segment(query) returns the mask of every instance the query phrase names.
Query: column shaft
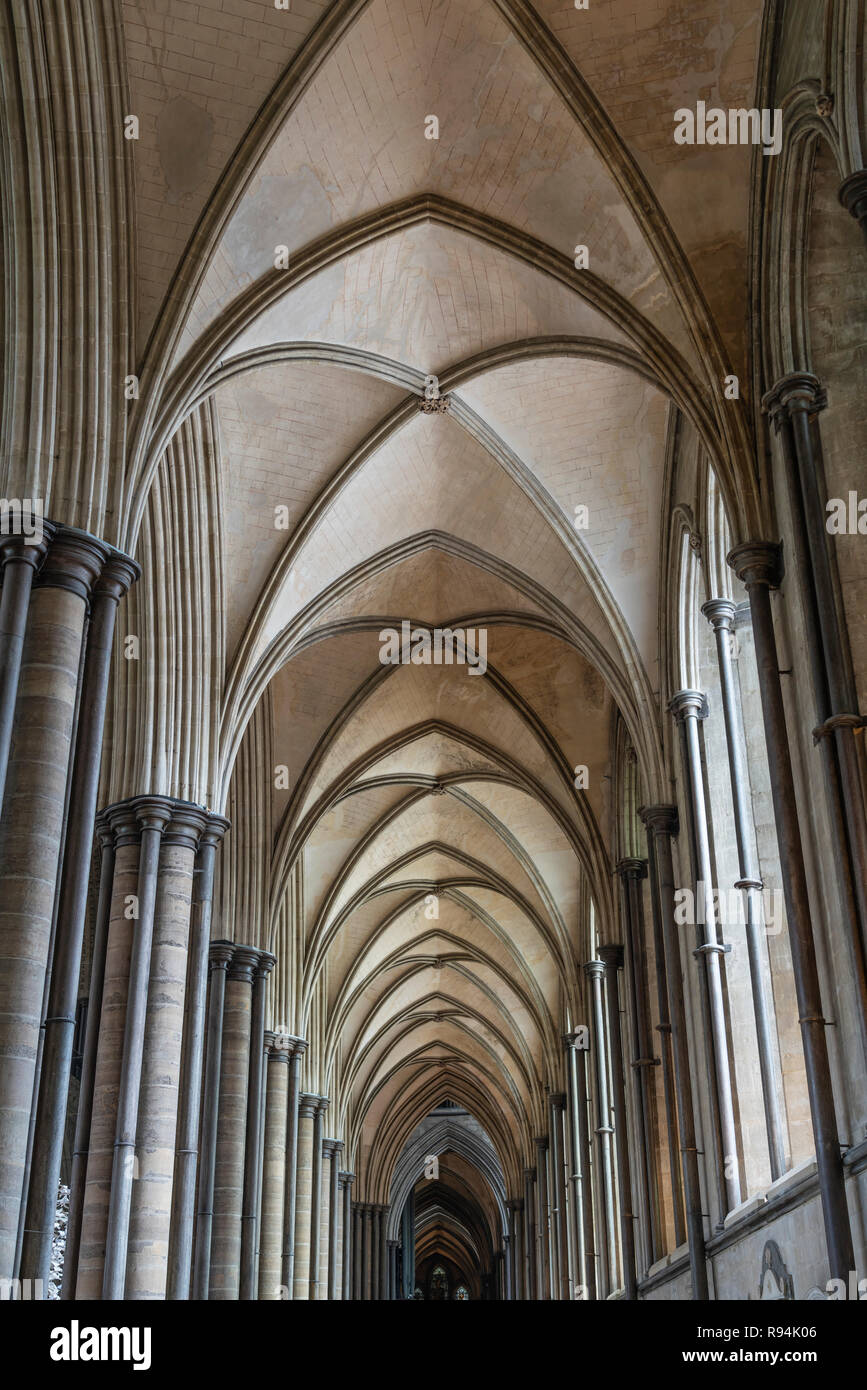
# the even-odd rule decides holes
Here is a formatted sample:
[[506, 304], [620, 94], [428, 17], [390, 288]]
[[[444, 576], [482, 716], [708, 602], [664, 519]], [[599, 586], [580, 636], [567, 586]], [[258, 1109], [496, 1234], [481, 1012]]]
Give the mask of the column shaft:
[[273, 1033], [265, 1033], [265, 1040], [268, 1051], [263, 1169], [260, 1252], [258, 1295], [260, 1300], [281, 1300], [281, 1289], [284, 1219], [286, 1144], [287, 1126], [286, 1121], [290, 1057], [283, 1039]]
[[[180, 1097], [167, 1296], [168, 1300], [187, 1300], [190, 1296], [192, 1271], [197, 1165], [199, 1155], [208, 978], [208, 968], [216, 846], [228, 827], [228, 821], [211, 813], [199, 844], [194, 880], [187, 982], [187, 1004], [180, 1088]], [[213, 1190], [213, 1138], [215, 1131], [212, 1125], [209, 1130], [208, 1243], [209, 1248]], [[219, 1075], [213, 1094], [213, 1112], [216, 1116]], [[224, 975], [220, 988], [221, 1010], [225, 980]], [[217, 1063], [220, 1049], [215, 1046]]]
[[637, 1299], [637, 1285], [631, 1175], [630, 1170], [621, 1022], [618, 994], [618, 972], [623, 963], [623, 947], [608, 945], [599, 948], [599, 954], [606, 967], [606, 988], [612, 1076], [613, 1102], [615, 1125], [615, 1146], [620, 1204], [620, 1220], [624, 1291], [627, 1299]]
[[282, 1269], [282, 1281], [287, 1291], [287, 1298], [294, 1299], [294, 1292], [297, 1158], [298, 1152], [300, 1078], [302, 1057], [307, 1045], [303, 1040], [292, 1037], [287, 1102], [286, 1163], [285, 1171], [286, 1185], [284, 1208], [284, 1235]]
[[266, 1006], [266, 979], [276, 960], [269, 952], [259, 951], [253, 981], [251, 1009], [248, 1091], [245, 1142], [241, 1244], [241, 1267], [239, 1297], [245, 1301], [255, 1301], [258, 1291], [258, 1215], [261, 1183], [265, 1053], [264, 1044]]
[[211, 1248], [213, 1225], [217, 1138], [222, 1057], [222, 1039], [227, 971], [235, 949], [231, 942], [221, 940], [211, 943], [209, 950], [209, 991], [207, 1007], [207, 1034], [201, 1122], [201, 1156], [199, 1168], [197, 1216], [195, 1230], [195, 1251], [192, 1285], [192, 1298], [203, 1302], [209, 1298]]
[[81, 649], [89, 587], [102, 562], [104, 547], [99, 547], [87, 569], [66, 588], [63, 566], [53, 548], [30, 599], [28, 623], [21, 658], [17, 698], [0, 828], [0, 881], [4, 882], [0, 916], [0, 1129], [4, 1138], [0, 1167], [0, 1277], [13, 1277], [22, 1200], [26, 1200], [26, 1162], [46, 976], [48, 970], [57, 875], [65, 813], [68, 768], [76, 707]]
[[106, 1300], [123, 1300], [125, 1291], [130, 1215], [135, 1174], [137, 1126], [142, 1073], [161, 839], [164, 828], [171, 816], [171, 804], [166, 798], [142, 797], [136, 799], [135, 812], [141, 826], [141, 845], [139, 862], [137, 918], [134, 927], [117, 1110], [103, 1276], [102, 1297]]
[[125, 1294], [126, 1299], [164, 1299], [166, 1295], [185, 1004], [188, 941], [195, 861], [199, 837], [205, 825], [205, 813], [198, 808], [174, 803], [171, 824], [163, 831], [159, 866], [135, 1143], [138, 1173], [131, 1196]]
[[138, 574], [138, 567], [123, 556], [112, 557], [96, 582], [88, 626], [69, 797], [74, 813], [68, 818], [59, 889], [54, 949], [43, 1034], [43, 1047], [32, 1147], [26, 1221], [21, 1254], [20, 1276], [48, 1283], [71, 1071], [76, 1010], [90, 873], [104, 721], [116, 612], [120, 598]]
[[310, 1297], [311, 1204], [312, 1198], [314, 1138], [314, 1120], [319, 1097], [304, 1092], [299, 1098], [299, 1115], [295, 1195], [294, 1284], [293, 1299], [308, 1301]]
[[259, 960], [259, 951], [247, 946], [235, 946], [226, 981], [223, 1019], [219, 1101], [215, 1158], [214, 1193], [208, 1298], [215, 1301], [238, 1300], [240, 1295], [242, 1224], [251, 1037], [253, 976]]
[[668, 806], [657, 806], [643, 809], [642, 818], [652, 833], [651, 843], [664, 955], [664, 970], [667, 987], [678, 1117], [685, 1193], [686, 1225], [694, 1301], [705, 1301], [709, 1298], [699, 1169], [680, 958], [674, 922], [674, 874], [670, 838], [677, 824], [676, 808]]
[[536, 1227], [538, 1254], [537, 1263], [537, 1279], [538, 1297], [545, 1302], [551, 1298], [550, 1256], [549, 1251], [548, 1179], [547, 1166], [548, 1140], [546, 1136], [537, 1136], [535, 1140], [537, 1155], [536, 1168], [537, 1212]]

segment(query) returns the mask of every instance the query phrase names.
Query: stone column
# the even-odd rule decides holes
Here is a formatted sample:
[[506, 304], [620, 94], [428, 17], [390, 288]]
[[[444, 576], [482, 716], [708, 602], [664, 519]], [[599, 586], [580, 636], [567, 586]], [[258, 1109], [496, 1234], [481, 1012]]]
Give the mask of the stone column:
[[536, 1230], [537, 1240], [537, 1281], [538, 1299], [545, 1301], [551, 1299], [551, 1287], [549, 1241], [548, 1192], [547, 1161], [548, 1141], [547, 1136], [536, 1136], [534, 1141], [536, 1146], [537, 1202]]
[[379, 1301], [382, 1296], [380, 1281], [381, 1266], [380, 1243], [381, 1234], [380, 1209], [378, 1204], [372, 1204], [370, 1209], [371, 1213], [371, 1234], [370, 1253], [371, 1275], [371, 1291], [370, 1296], [372, 1301]]
[[361, 1297], [366, 1301], [373, 1301], [373, 1273], [372, 1250], [373, 1206], [364, 1202], [361, 1206], [362, 1220], [362, 1292]]
[[255, 1300], [258, 1293], [258, 1221], [262, 1160], [262, 1133], [264, 1090], [266, 987], [267, 976], [275, 964], [275, 957], [267, 951], [259, 950], [254, 972], [251, 1007], [248, 1091], [244, 1165], [243, 1198], [241, 1225], [241, 1267], [239, 1297], [246, 1302]]
[[618, 994], [618, 972], [623, 968], [624, 952], [620, 945], [606, 945], [599, 948], [599, 955], [606, 968], [606, 989], [612, 1077], [613, 1103], [615, 1123], [615, 1147], [620, 1204], [620, 1221], [624, 1292], [627, 1300], [637, 1299], [637, 1282], [631, 1174], [630, 1170], [621, 1022]]
[[659, 1022], [656, 1029], [660, 1037], [660, 1042], [664, 1106], [675, 1243], [677, 1248], [686, 1241], [685, 1195], [679, 1144], [674, 1071], [673, 1038], [669, 1014], [669, 1002], [659, 884], [656, 862], [655, 837], [650, 825], [644, 822], [648, 848], [648, 869], [654, 949], [657, 1004]]
[[624, 957], [634, 1050], [632, 1064], [639, 1129], [636, 1173], [645, 1220], [644, 1269], [656, 1262], [663, 1253], [655, 1164], [653, 1158], [655, 1146], [655, 1113], [654, 1094], [651, 1084], [651, 1069], [660, 1063], [653, 1053], [646, 994], [647, 967], [644, 940], [644, 924], [641, 883], [648, 873], [646, 861], [636, 858], [624, 858], [615, 866], [623, 889]]
[[840, 186], [838, 193], [839, 199], [842, 205], [859, 223], [867, 238], [867, 170], [860, 169], [848, 176]]
[[212, 1240], [217, 1141], [222, 1053], [222, 1037], [227, 973], [234, 954], [234, 943], [220, 939], [209, 945], [209, 991], [207, 1011], [207, 1038], [202, 1103], [201, 1161], [199, 1166], [197, 1215], [195, 1233], [195, 1253], [192, 1287], [192, 1298], [203, 1302], [209, 1298], [211, 1246]]
[[301, 1062], [308, 1043], [300, 1038], [292, 1037], [287, 1040], [290, 1054], [287, 1107], [286, 1164], [285, 1170], [286, 1186], [284, 1205], [284, 1236], [282, 1266], [282, 1281], [290, 1299], [294, 1298], [295, 1266], [296, 1184], [299, 1125], [299, 1109]]
[[839, 841], [839, 866], [844, 880], [843, 925], [861, 1005], [862, 1043], [867, 1048], [867, 811], [865, 803], [862, 730], [867, 722], [858, 710], [856, 685], [832, 541], [826, 528], [827, 494], [818, 417], [827, 405], [827, 396], [818, 379], [810, 373], [795, 372], [783, 377], [761, 401], [781, 441], [791, 511], [793, 553], [790, 567], [799, 584], [807, 636], [807, 657], [811, 668], [816, 724], [812, 731], [813, 742], [820, 747], [833, 830]]
[[536, 1171], [534, 1167], [524, 1167], [524, 1238], [523, 1242], [524, 1258], [524, 1280], [525, 1298], [532, 1300], [537, 1298], [536, 1262], [535, 1193]]
[[678, 826], [677, 812], [674, 806], [659, 805], [643, 808], [639, 814], [648, 830], [664, 955], [664, 966], [672, 1040], [677, 1106], [685, 1194], [686, 1226], [694, 1301], [707, 1301], [709, 1296], [698, 1158], [680, 957], [674, 922], [674, 878], [671, 839]]
[[342, 1299], [348, 1302], [352, 1297], [352, 1265], [354, 1254], [354, 1214], [351, 1198], [351, 1190], [355, 1175], [350, 1172], [343, 1172], [339, 1174], [342, 1191], [342, 1246], [341, 1250], [342, 1260]]
[[510, 1262], [509, 1277], [509, 1298], [514, 1301], [521, 1297], [520, 1286], [520, 1261], [518, 1243], [518, 1231], [521, 1219], [522, 1202], [518, 1199], [511, 1198], [506, 1201], [509, 1225], [508, 1238], [510, 1243], [512, 1258]]
[[50, 523], [43, 523], [43, 534], [41, 540], [14, 535], [0, 536], [0, 574], [3, 583], [0, 589], [0, 649], [4, 657], [0, 668], [0, 810], [2, 805], [29, 606], [34, 577], [43, 561], [55, 532]]
[[137, 901], [140, 831], [133, 800], [107, 808], [102, 814], [111, 831], [114, 845], [114, 864], [101, 1001], [96, 1027], [92, 1117], [84, 1144], [84, 1182], [81, 1200], [80, 1234], [77, 1267], [69, 1271], [68, 1297], [95, 1301], [101, 1297], [113, 1154], [134, 924], [132, 916]]
[[[200, 1116], [202, 1105], [202, 1087], [214, 870], [216, 849], [230, 823], [216, 814], [205, 812], [205, 829], [200, 837], [194, 876], [187, 975], [187, 999], [182, 1064], [167, 1296], [168, 1300], [188, 1300], [190, 1295]], [[210, 1220], [213, 1192], [213, 1149], [209, 1151], [208, 1249], [210, 1244]], [[213, 1094], [213, 1111], [216, 1116], [219, 1077]], [[221, 1012], [225, 977], [223, 969], [220, 990], [220, 1008]]]
[[70, 1178], [70, 1193], [61, 1298], [65, 1300], [74, 1298], [78, 1267], [88, 1148], [92, 1116], [96, 1061], [115, 859], [114, 834], [105, 816], [103, 812], [97, 817], [95, 834], [100, 850], [99, 896], [96, 909], [87, 1016]]
[[572, 1185], [571, 1218], [573, 1230], [573, 1244], [576, 1255], [576, 1284], [584, 1291], [583, 1298], [595, 1298], [595, 1252], [593, 1246], [593, 1220], [592, 1197], [589, 1175], [589, 1144], [585, 1088], [579, 1084], [579, 1067], [583, 1081], [583, 1055], [587, 1048], [587, 1030], [585, 1028], [563, 1037], [567, 1061], [568, 1100], [570, 1117], [570, 1180]]
[[223, 1019], [219, 1106], [215, 1166], [214, 1201], [210, 1265], [209, 1298], [215, 1301], [238, 1300], [240, 1293], [242, 1225], [251, 1035], [253, 983], [260, 952], [251, 946], [237, 945], [234, 950], [226, 981]]
[[26, 1219], [19, 1276], [48, 1282], [72, 1062], [72, 1052], [91, 863], [105, 712], [116, 614], [119, 601], [140, 574], [138, 565], [117, 552], [109, 557], [93, 587], [85, 651], [69, 797], [73, 814], [68, 818], [60, 879], [49, 990], [43, 1029], [43, 1048], [33, 1134]]
[[613, 1292], [618, 1286], [614, 1188], [612, 1165], [611, 1140], [614, 1131], [610, 1123], [610, 1116], [606, 1062], [606, 1036], [604, 1016], [603, 985], [605, 970], [602, 960], [592, 960], [583, 967], [591, 983], [591, 995], [594, 1024], [595, 1045], [593, 1050], [596, 1067], [597, 1134], [603, 1197], [605, 1254], [603, 1265], [607, 1293]]
[[343, 1142], [332, 1139], [329, 1143], [330, 1166], [329, 1171], [329, 1201], [328, 1205], [329, 1217], [327, 1237], [328, 1256], [325, 1282], [328, 1300], [335, 1301], [340, 1298], [342, 1286], [342, 1272], [338, 1248], [338, 1240], [341, 1214], [339, 1193], [340, 1181], [339, 1161], [343, 1150]]
[[329, 1296], [329, 1266], [332, 1207], [332, 1173], [336, 1174], [337, 1166], [333, 1157], [333, 1146], [337, 1141], [323, 1136], [322, 1145], [319, 1229], [319, 1261], [316, 1276], [316, 1298], [320, 1301], [326, 1301]]
[[129, 1299], [164, 1299], [166, 1295], [185, 1006], [188, 946], [194, 874], [199, 839], [207, 823], [207, 813], [191, 805], [175, 802], [172, 806], [172, 819], [162, 834], [142, 1059], [142, 1069], [135, 1143], [139, 1170], [131, 1198], [125, 1296]]
[[379, 1225], [379, 1298], [385, 1301], [388, 1297], [388, 1248], [387, 1225], [390, 1208], [386, 1205], [380, 1205], [378, 1209]]
[[568, 1261], [568, 1243], [566, 1218], [565, 1171], [565, 1147], [564, 1114], [566, 1099], [564, 1093], [554, 1093], [549, 1097], [551, 1142], [550, 1146], [552, 1190], [551, 1194], [552, 1238], [555, 1254], [553, 1263], [557, 1278], [556, 1297], [567, 1302], [570, 1297]]
[[323, 1142], [324, 1117], [329, 1105], [328, 1098], [318, 1095], [314, 1119], [311, 1178], [310, 1253], [308, 1275], [310, 1301], [317, 1301], [321, 1298], [320, 1279], [321, 1215], [322, 1202]]
[[166, 797], [144, 796], [135, 799], [135, 813], [141, 829], [137, 898], [137, 909], [129, 967], [129, 976], [122, 1059], [119, 1084], [102, 1290], [103, 1300], [123, 1300], [125, 1293], [130, 1218], [137, 1158], [136, 1146], [143, 1063], [162, 833], [172, 817], [173, 803]]
[[785, 1129], [781, 1106], [781, 1089], [777, 1079], [771, 1030], [773, 1011], [765, 981], [766, 946], [762, 926], [756, 911], [755, 893], [763, 888], [754, 854], [754, 834], [749, 806], [749, 787], [743, 755], [731, 655], [731, 642], [735, 605], [730, 599], [718, 598], [705, 603], [702, 609], [715, 634], [726, 737], [740, 879], [734, 886], [744, 892], [746, 938], [771, 1174], [775, 1181], [786, 1170]]
[[360, 1203], [353, 1203], [353, 1232], [352, 1241], [353, 1263], [353, 1299], [360, 1301], [363, 1297], [364, 1276], [363, 1255], [363, 1217]]
[[779, 580], [779, 553], [777, 547], [765, 542], [749, 542], [735, 548], [727, 559], [749, 591], [755, 647], [790, 944], [816, 1150], [817, 1165], [831, 1277], [845, 1279], [855, 1266], [833, 1092], [803, 853], [769, 591]]
[[285, 1187], [286, 1137], [286, 1114], [290, 1056], [285, 1037], [267, 1030], [264, 1035], [267, 1065], [261, 1221], [258, 1297], [264, 1301], [281, 1300], [281, 1290]]
[[0, 911], [0, 1131], [4, 1137], [0, 1161], [0, 1278], [13, 1277], [22, 1204], [26, 1200], [25, 1173], [46, 977], [50, 956], [56, 883], [65, 815], [68, 770], [76, 710], [84, 624], [91, 590], [107, 558], [109, 548], [84, 533], [62, 529], [54, 539], [33, 587], [23, 648], [0, 827], [0, 881], [4, 886]]
[[684, 725], [687, 771], [695, 837], [699, 881], [696, 885], [697, 915], [702, 917], [704, 940], [695, 953], [703, 956], [707, 981], [711, 1036], [711, 1048], [716, 1086], [723, 1161], [723, 1186], [727, 1212], [740, 1204], [741, 1194], [739, 1164], [724, 1001], [721, 958], [727, 947], [719, 940], [711, 894], [713, 885], [710, 849], [698, 727], [699, 720], [707, 716], [707, 703], [703, 692], [684, 690], [674, 695], [669, 707], [675, 718]]
[[387, 1298], [391, 1301], [395, 1301], [399, 1298], [398, 1291], [397, 1266], [400, 1242], [390, 1238], [387, 1242], [388, 1262], [388, 1285]]
[[303, 1092], [299, 1097], [297, 1153], [295, 1195], [294, 1282], [293, 1299], [308, 1301], [310, 1297], [310, 1266], [314, 1133], [319, 1096]]

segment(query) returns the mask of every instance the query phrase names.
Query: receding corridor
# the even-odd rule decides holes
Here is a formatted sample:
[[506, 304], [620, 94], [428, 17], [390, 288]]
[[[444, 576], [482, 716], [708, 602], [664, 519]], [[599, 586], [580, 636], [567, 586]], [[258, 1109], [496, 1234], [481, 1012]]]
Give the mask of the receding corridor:
[[704, 1301], [846, 1299], [867, 1271], [867, 398], [864, 6], [854, 0], [532, 0], [9, 0], [0, 19], [4, 359], [0, 446], [0, 1279], [59, 1301]]

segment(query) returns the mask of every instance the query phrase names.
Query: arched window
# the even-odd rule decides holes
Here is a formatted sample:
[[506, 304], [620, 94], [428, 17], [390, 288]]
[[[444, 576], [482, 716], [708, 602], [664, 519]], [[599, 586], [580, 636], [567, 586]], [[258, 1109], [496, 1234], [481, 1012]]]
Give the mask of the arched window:
[[453, 1297], [453, 1301], [469, 1301], [470, 1296], [468, 1290], [465, 1285], [461, 1284], [456, 1287]]
[[432, 1271], [430, 1279], [430, 1287], [429, 1298], [433, 1301], [442, 1301], [448, 1299], [448, 1279], [445, 1269], [441, 1266], [437, 1264]]

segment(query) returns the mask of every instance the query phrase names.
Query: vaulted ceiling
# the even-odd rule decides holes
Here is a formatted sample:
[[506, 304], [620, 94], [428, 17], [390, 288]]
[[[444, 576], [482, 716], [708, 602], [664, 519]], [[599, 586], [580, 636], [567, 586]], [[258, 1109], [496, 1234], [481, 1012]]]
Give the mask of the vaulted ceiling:
[[[217, 417], [225, 649], [222, 786], [226, 797], [248, 722], [266, 701], [270, 756], [246, 753], [269, 796], [266, 894], [272, 943], [290, 915], [299, 984], [291, 1031], [305, 1032], [316, 997], [326, 1012], [322, 1087], [336, 1090], [376, 1200], [387, 1200], [393, 1167], [414, 1127], [446, 1096], [475, 1114], [514, 1180], [559, 1063], [561, 1031], [576, 1014], [582, 900], [592, 895], [604, 933], [612, 918], [611, 748], [617, 711], [626, 722], [650, 793], [659, 790], [658, 631], [667, 454], [674, 409], [690, 418], [739, 522], [750, 510], [749, 417], [721, 398], [724, 373], [746, 373], [750, 150], [675, 146], [672, 112], [697, 101], [752, 105], [761, 7], [757, 0], [593, 0], [586, 12], [563, 0], [293, 1], [286, 11], [245, 0], [217, 4], [130, 0], [123, 5], [131, 107], [142, 119], [135, 155], [138, 351], [160, 391], [132, 446], [141, 497], [177, 424], [210, 397]], [[471, 675], [466, 666], [381, 665], [379, 632], [402, 623], [487, 629], [487, 674]], [[436, 374], [448, 408], [426, 414], [419, 407], [428, 375]], [[588, 247], [589, 268], [575, 268], [576, 246]], [[587, 790], [574, 788], [576, 766], [588, 768]]]

